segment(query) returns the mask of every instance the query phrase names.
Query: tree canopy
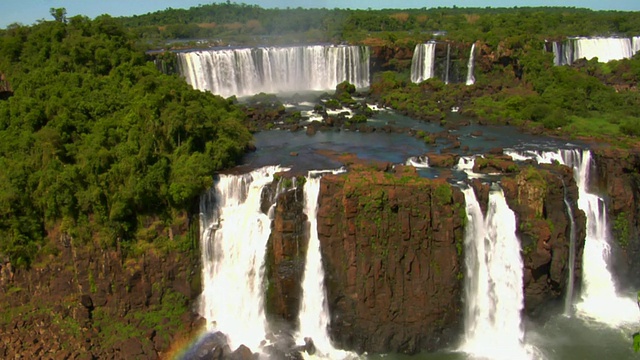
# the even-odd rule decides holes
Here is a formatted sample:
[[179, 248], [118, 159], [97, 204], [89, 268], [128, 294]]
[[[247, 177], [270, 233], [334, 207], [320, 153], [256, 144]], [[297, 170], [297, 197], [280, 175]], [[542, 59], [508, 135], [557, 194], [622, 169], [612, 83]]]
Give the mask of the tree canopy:
[[568, 36], [588, 36], [635, 35], [640, 34], [640, 21], [636, 12], [602, 11], [565, 7], [459, 8], [386, 9], [380, 10], [332, 9], [321, 8], [315, 9], [292, 8], [280, 9], [265, 9], [255, 5], [224, 3], [202, 5], [188, 9], [169, 9], [132, 17], [124, 17], [119, 19], [125, 27], [131, 28], [139, 37], [146, 40], [187, 39], [218, 39], [224, 42], [261, 43], [276, 41], [275, 37], [299, 41], [341, 41], [358, 42], [381, 33], [396, 32], [405, 34], [420, 40], [432, 38], [434, 33], [446, 33], [449, 40], [471, 42], [480, 40], [495, 43], [508, 37], [528, 35], [540, 39], [555, 39]]
[[160, 73], [135, 45], [135, 38], [113, 18], [103, 15], [93, 20], [78, 15], [67, 19], [64, 11], [52, 9], [55, 21], [45, 21], [31, 27], [15, 26], [0, 33], [0, 71], [12, 86], [13, 96], [0, 101], [0, 252], [8, 255], [15, 264], [28, 264], [41, 246], [43, 238], [55, 227], [78, 241], [98, 240], [106, 246], [131, 240], [145, 215], [169, 222], [177, 213], [188, 211], [199, 195], [211, 185], [214, 172], [234, 165], [251, 140], [251, 135], [242, 124], [244, 114], [231, 102], [211, 94], [194, 90], [182, 79]]

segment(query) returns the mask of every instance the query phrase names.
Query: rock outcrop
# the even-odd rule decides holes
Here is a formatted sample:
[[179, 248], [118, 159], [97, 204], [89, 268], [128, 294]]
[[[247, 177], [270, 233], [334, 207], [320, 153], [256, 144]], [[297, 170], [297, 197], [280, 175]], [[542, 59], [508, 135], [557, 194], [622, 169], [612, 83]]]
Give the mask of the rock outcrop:
[[0, 100], [9, 98], [13, 94], [13, 90], [10, 84], [5, 75], [6, 74], [0, 73]]
[[521, 241], [524, 262], [525, 310], [530, 315], [537, 315], [542, 306], [556, 299], [563, 299], [566, 293], [569, 276], [569, 258], [571, 222], [564, 199], [566, 194], [574, 219], [575, 241], [575, 251], [576, 257], [574, 271], [575, 284], [579, 284], [581, 276], [582, 250], [584, 248], [586, 219], [584, 213], [577, 208], [578, 190], [573, 177], [572, 169], [562, 165], [544, 165], [539, 168], [530, 165], [522, 167], [513, 177], [505, 177], [501, 181], [509, 207], [516, 213], [518, 234]]
[[461, 192], [444, 181], [435, 181], [417, 177], [414, 168], [398, 166], [391, 172], [361, 170], [339, 175], [327, 175], [322, 178], [319, 199], [318, 230], [326, 276], [325, 281], [331, 317], [331, 335], [339, 347], [376, 353], [389, 352], [414, 353], [421, 350], [441, 348], [451, 343], [460, 330], [462, 314], [462, 247], [464, 227], [464, 198]]
[[149, 249], [135, 258], [125, 258], [115, 250], [101, 250], [97, 244], [77, 244], [66, 234], [52, 236], [48, 255], [44, 255], [28, 269], [15, 269], [8, 262], [0, 263], [0, 305], [3, 309], [3, 316], [0, 320], [0, 331], [3, 335], [0, 344], [0, 358], [46, 358], [153, 359], [166, 356], [172, 344], [200, 326], [199, 318], [191, 311], [191, 305], [201, 291], [199, 280], [200, 274], [197, 252], [175, 251], [164, 253]]
[[629, 286], [640, 290], [640, 261], [636, 260], [640, 258], [640, 149], [627, 149], [597, 148], [593, 153], [597, 171], [597, 176], [592, 179], [591, 191], [608, 194], [606, 198], [610, 229], [614, 241], [611, 241], [613, 259], [611, 268], [615, 274], [621, 287]]
[[[350, 172], [338, 175], [326, 175], [322, 178], [319, 198], [318, 231], [325, 271], [325, 283], [331, 316], [330, 334], [338, 347], [363, 352], [398, 352], [411, 353], [442, 348], [450, 344], [461, 333], [463, 266], [464, 259], [463, 238], [466, 219], [464, 197], [459, 189], [442, 180], [431, 180], [418, 177], [413, 167], [397, 166], [393, 169], [383, 164], [362, 164], [351, 158]], [[569, 273], [569, 258], [571, 222], [565, 202], [566, 197], [574, 217], [575, 245], [576, 256], [574, 276], [576, 285], [581, 277], [581, 256], [585, 238], [585, 215], [577, 208], [578, 191], [571, 169], [563, 165], [519, 166], [505, 157], [487, 157], [487, 167], [501, 174], [501, 183], [510, 207], [515, 211], [524, 264], [525, 307], [529, 315], [537, 316], [545, 305], [565, 298]], [[272, 232], [268, 246], [267, 272], [269, 287], [267, 294], [269, 312], [276, 319], [285, 320], [290, 330], [296, 327], [307, 242], [306, 217], [303, 213], [301, 187], [280, 194], [276, 200]], [[482, 208], [486, 212], [489, 186], [476, 178], [472, 183]]]
[[387, 45], [381, 45], [375, 46], [371, 46], [371, 72], [374, 73], [382, 71], [399, 71], [410, 70], [413, 53], [413, 49], [405, 46]]
[[297, 186], [282, 193], [275, 198], [274, 218], [272, 222], [271, 234], [267, 244], [266, 264], [265, 275], [268, 280], [268, 286], [266, 296], [267, 312], [272, 318], [285, 320], [291, 327], [295, 326], [298, 316], [302, 292], [301, 286], [308, 244], [308, 228], [307, 217], [304, 213], [304, 195], [302, 186]]

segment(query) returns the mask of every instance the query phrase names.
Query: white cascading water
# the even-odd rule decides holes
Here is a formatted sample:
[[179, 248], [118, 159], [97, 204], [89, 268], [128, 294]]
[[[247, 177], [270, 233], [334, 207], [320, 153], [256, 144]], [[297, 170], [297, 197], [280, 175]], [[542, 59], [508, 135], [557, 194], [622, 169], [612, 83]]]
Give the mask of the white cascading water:
[[586, 214], [586, 236], [583, 257], [582, 291], [579, 302], [575, 306], [577, 316], [589, 318], [613, 326], [640, 321], [640, 316], [635, 299], [618, 295], [613, 277], [608, 268], [608, 261], [610, 253], [610, 236], [604, 200], [599, 196], [588, 192], [588, 188], [592, 163], [590, 150], [568, 149], [563, 149], [553, 152], [541, 152], [529, 151], [524, 153], [510, 152], [504, 152], [516, 160], [536, 159], [538, 163], [550, 163], [555, 161], [573, 168], [574, 175], [579, 191], [578, 207]]
[[411, 81], [414, 83], [419, 83], [435, 76], [435, 58], [436, 42], [428, 42], [430, 43], [418, 44], [415, 47], [412, 59], [411, 72]]
[[[318, 358], [335, 360], [355, 357], [355, 354], [333, 348], [328, 331], [330, 317], [324, 284], [324, 272], [317, 230], [318, 197], [320, 188], [320, 181], [322, 174], [328, 171], [309, 171], [304, 187], [304, 206], [309, 225], [309, 240], [302, 287], [303, 291], [299, 317], [300, 328], [296, 339], [297, 343], [303, 343], [306, 336], [312, 338], [317, 352], [313, 358]], [[329, 172], [336, 174], [345, 170], [337, 170]]]
[[618, 60], [631, 58], [634, 53], [632, 46], [632, 39], [628, 38], [572, 38], [566, 40], [562, 43], [554, 43], [553, 49], [555, 58], [554, 63], [557, 65], [570, 65], [575, 61], [582, 58], [589, 60], [598, 57], [598, 61], [604, 63], [613, 60]]
[[576, 252], [575, 246], [576, 238], [575, 222], [572, 208], [567, 195], [567, 190], [563, 180], [564, 202], [567, 214], [570, 221], [570, 238], [569, 249], [568, 270], [567, 293], [565, 297], [564, 312], [565, 316], [571, 316], [572, 309], [575, 277], [574, 275]]
[[270, 93], [325, 90], [333, 90], [340, 82], [347, 81], [359, 88], [369, 87], [369, 48], [365, 46], [330, 46], [316, 45], [314, 46], [280, 47], [268, 47], [237, 49], [201, 50], [178, 53], [179, 70], [186, 81], [196, 89], [207, 91], [226, 97], [234, 95], [239, 97], [257, 94], [261, 92]]
[[464, 341], [460, 349], [475, 358], [491, 359], [496, 360], [527, 359], [531, 358], [528, 348], [524, 343], [524, 332], [521, 322], [521, 312], [523, 308], [523, 264], [520, 252], [520, 244], [516, 234], [516, 222], [514, 213], [508, 206], [501, 188], [494, 188], [490, 191], [487, 215], [484, 217], [473, 189], [469, 187], [463, 190], [466, 203], [467, 224], [465, 231], [465, 263], [466, 267], [465, 286], [465, 300], [466, 304]]
[[570, 50], [565, 51], [565, 45], [561, 42], [553, 42], [554, 66], [570, 65], [571, 63]]
[[634, 55], [639, 52], [640, 52], [640, 36], [634, 36], [632, 39], [632, 51]]
[[200, 300], [200, 313], [207, 321], [207, 331], [221, 331], [227, 335], [230, 347], [234, 349], [243, 344], [255, 351], [259, 349], [261, 341], [265, 339], [267, 323], [263, 308], [263, 296], [264, 260], [267, 242], [270, 232], [271, 219], [260, 210], [261, 195], [263, 187], [272, 182], [274, 174], [286, 169], [275, 166], [269, 166], [241, 175], [221, 175], [213, 188], [201, 197], [200, 203], [201, 243], [203, 274], [203, 290]]
[[471, 172], [473, 168], [475, 163], [475, 156], [461, 156], [458, 161], [457, 165], [453, 168], [456, 170], [463, 171]]
[[467, 69], [466, 85], [471, 85], [475, 84], [474, 69], [475, 47], [475, 42], [471, 47]]
[[449, 84], [449, 80], [450, 64], [450, 58], [451, 44], [449, 43], [447, 43], [446, 65], [445, 76], [445, 84]]
[[[485, 175], [473, 172], [473, 168], [475, 165], [475, 161], [476, 155], [472, 156], [460, 156], [458, 162], [453, 169], [455, 170], [464, 172], [468, 178], [481, 178], [485, 176]], [[477, 155], [480, 156], [482, 155]]]
[[591, 152], [587, 150], [561, 150], [560, 153], [564, 163], [574, 169], [574, 174], [579, 190], [578, 206], [585, 212], [587, 229], [583, 259], [583, 287], [580, 301], [576, 306], [576, 314], [587, 317], [612, 326], [617, 326], [631, 322], [637, 322], [640, 318], [638, 312], [637, 305], [633, 299], [619, 296], [616, 290], [614, 279], [608, 268], [607, 262], [610, 254], [610, 237], [605, 204], [602, 198], [594, 194], [588, 193], [591, 164]]
[[412, 157], [406, 160], [405, 165], [409, 165], [414, 167], [417, 168], [429, 168], [429, 159], [427, 156], [423, 155], [422, 156], [418, 156]]

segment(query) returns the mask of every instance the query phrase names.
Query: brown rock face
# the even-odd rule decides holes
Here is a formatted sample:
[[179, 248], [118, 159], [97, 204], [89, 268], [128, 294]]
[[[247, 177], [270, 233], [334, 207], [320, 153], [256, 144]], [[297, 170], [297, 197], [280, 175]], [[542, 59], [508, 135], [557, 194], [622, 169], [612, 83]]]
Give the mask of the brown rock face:
[[[65, 235], [53, 237], [49, 246], [56, 246], [59, 255], [48, 255], [41, 259], [28, 270], [12, 270], [8, 263], [0, 264], [0, 307], [6, 317], [0, 323], [0, 329], [4, 342], [0, 343], [0, 358], [26, 358], [33, 359], [66, 358], [132, 359], [136, 358], [155, 359], [166, 355], [170, 345], [177, 340], [179, 332], [184, 335], [195, 327], [196, 315], [190, 311], [190, 306], [202, 289], [196, 279], [200, 274], [197, 252], [192, 253], [180, 251], [162, 254], [152, 250], [126, 260], [117, 251], [101, 250], [96, 244], [76, 245]], [[185, 312], [175, 315], [180, 309]]]
[[0, 74], [0, 100], [9, 98], [13, 93], [11, 86], [6, 78], [5, 74], [1, 73]]
[[487, 155], [484, 157], [479, 157], [475, 159], [473, 170], [474, 172], [487, 174], [492, 173], [513, 173], [518, 171], [518, 167], [509, 156], [503, 155]]
[[518, 235], [521, 241], [524, 262], [525, 310], [531, 315], [535, 315], [540, 306], [554, 299], [560, 299], [565, 296], [569, 273], [569, 258], [571, 223], [564, 200], [566, 192], [574, 219], [576, 261], [574, 274], [575, 284], [579, 284], [581, 276], [582, 250], [584, 246], [586, 221], [584, 213], [577, 208], [578, 191], [571, 168], [559, 165], [550, 165], [537, 168], [528, 165], [518, 172], [514, 178], [503, 178], [501, 182], [510, 208], [516, 213], [518, 230]]
[[621, 287], [627, 287], [640, 288], [640, 233], [640, 149], [627, 150], [605, 148], [607, 149], [597, 149], [593, 153], [597, 171], [597, 181], [591, 184], [591, 191], [597, 192], [599, 190], [607, 194], [607, 205], [609, 225], [614, 241], [611, 241], [613, 258], [611, 269], [614, 271]]
[[340, 175], [328, 175], [322, 178], [319, 199], [318, 230], [326, 276], [325, 281], [331, 317], [331, 335], [340, 347], [376, 353], [385, 352], [415, 353], [420, 350], [440, 348], [450, 344], [461, 323], [462, 276], [461, 255], [463, 238], [464, 198], [459, 190], [442, 181], [434, 181], [416, 177], [414, 168], [397, 167], [394, 173], [375, 171], [352, 172]]
[[300, 185], [277, 196], [271, 234], [267, 244], [266, 271], [265, 275], [269, 281], [269, 285], [266, 296], [267, 313], [280, 319], [284, 319], [293, 326], [297, 322], [302, 292], [301, 285], [303, 275], [308, 243], [308, 235], [307, 217], [303, 212], [303, 189]]
[[381, 46], [371, 46], [371, 68], [372, 72], [387, 71], [397, 71], [408, 70], [410, 67], [414, 49], [405, 47], [397, 46], [383, 45]]
[[430, 166], [435, 167], [451, 168], [457, 164], [459, 157], [458, 155], [449, 153], [442, 154], [434, 153], [427, 153], [426, 156], [428, 157]]

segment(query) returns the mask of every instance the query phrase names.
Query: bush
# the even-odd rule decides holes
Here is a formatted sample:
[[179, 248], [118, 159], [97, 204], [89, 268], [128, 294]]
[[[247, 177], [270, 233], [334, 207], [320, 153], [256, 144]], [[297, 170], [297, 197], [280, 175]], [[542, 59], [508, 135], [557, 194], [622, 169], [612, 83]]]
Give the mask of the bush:
[[367, 122], [367, 118], [365, 115], [359, 114], [355, 114], [357, 115], [353, 115], [353, 116], [350, 121], [352, 122], [350, 123], [365, 123]]
[[347, 81], [343, 81], [336, 86], [336, 97], [337, 95], [345, 93], [350, 94], [354, 94], [356, 90], [355, 85], [352, 84]]
[[623, 134], [633, 136], [640, 136], [640, 119], [636, 118], [631, 118], [633, 119], [628, 119], [622, 122], [620, 126], [620, 130]]
[[342, 107], [338, 100], [334, 99], [330, 99], [326, 101], [325, 105], [327, 108], [335, 110], [340, 108]]
[[560, 109], [556, 109], [545, 117], [542, 121], [543, 126], [548, 129], [552, 129], [564, 126], [570, 123], [569, 117]]

